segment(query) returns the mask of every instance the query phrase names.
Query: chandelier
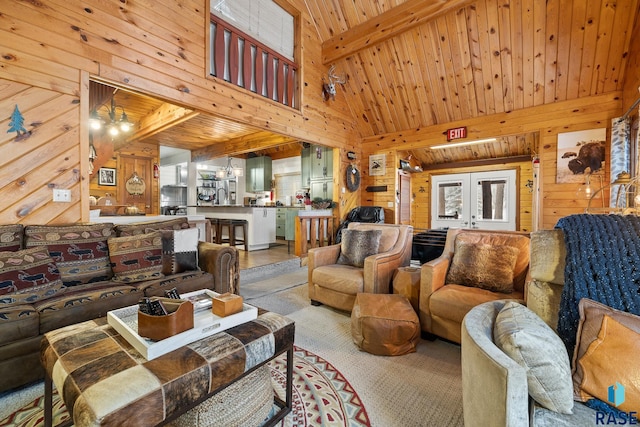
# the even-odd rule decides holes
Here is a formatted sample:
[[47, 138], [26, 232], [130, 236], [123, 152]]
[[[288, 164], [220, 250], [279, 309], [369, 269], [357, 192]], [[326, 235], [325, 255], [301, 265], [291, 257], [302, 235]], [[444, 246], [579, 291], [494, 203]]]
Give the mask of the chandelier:
[[[133, 124], [129, 121], [126, 113], [123, 107], [115, 104], [115, 99], [111, 96], [110, 107], [104, 104], [96, 109], [93, 109], [90, 114], [89, 124], [92, 130], [100, 130], [105, 126], [110, 136], [113, 138], [117, 137], [121, 133], [129, 133], [133, 128]], [[105, 109], [108, 115], [108, 121], [101, 117], [98, 111]], [[121, 109], [121, 114], [117, 115], [117, 109]]]
[[221, 167], [217, 172], [217, 178], [228, 178], [240, 176], [243, 176], [243, 170], [240, 166], [232, 165], [232, 157], [228, 157], [227, 167]]

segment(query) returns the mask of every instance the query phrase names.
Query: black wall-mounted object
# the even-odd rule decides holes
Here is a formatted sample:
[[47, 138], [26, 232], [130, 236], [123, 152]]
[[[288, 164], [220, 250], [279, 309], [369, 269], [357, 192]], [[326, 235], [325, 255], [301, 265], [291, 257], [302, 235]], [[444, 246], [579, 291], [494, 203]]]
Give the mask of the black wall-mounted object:
[[350, 151], [348, 152], [347, 153], [347, 158], [351, 160], [355, 160], [356, 159], [356, 155], [355, 152]]
[[370, 186], [366, 187], [366, 191], [369, 192], [386, 192], [387, 190], [387, 186], [385, 185], [381, 186]]

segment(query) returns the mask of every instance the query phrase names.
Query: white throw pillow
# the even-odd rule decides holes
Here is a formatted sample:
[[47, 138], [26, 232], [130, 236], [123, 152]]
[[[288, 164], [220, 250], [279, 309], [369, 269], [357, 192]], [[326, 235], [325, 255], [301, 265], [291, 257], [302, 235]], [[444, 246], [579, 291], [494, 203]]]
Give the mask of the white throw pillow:
[[573, 387], [569, 357], [565, 345], [559, 337], [543, 320], [527, 307], [515, 302], [507, 302], [497, 316], [494, 328], [494, 342], [499, 348], [520, 365], [526, 369], [529, 395], [547, 409], [564, 414], [571, 414], [573, 406]]

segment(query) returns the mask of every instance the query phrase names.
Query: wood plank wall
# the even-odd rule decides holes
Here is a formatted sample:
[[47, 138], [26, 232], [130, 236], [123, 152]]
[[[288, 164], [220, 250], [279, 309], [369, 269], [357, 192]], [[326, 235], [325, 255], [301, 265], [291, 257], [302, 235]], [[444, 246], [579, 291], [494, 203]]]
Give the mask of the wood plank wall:
[[[80, 194], [81, 168], [81, 151], [79, 145], [79, 97], [71, 94], [0, 79], [0, 111], [2, 115], [0, 125], [1, 129], [9, 129], [10, 116], [16, 105], [24, 118], [24, 127], [30, 134], [28, 138], [16, 139], [17, 133], [0, 132], [0, 198], [3, 202], [0, 207], [0, 224], [26, 223], [64, 223], [77, 221], [81, 216]], [[70, 189], [72, 193], [72, 203], [52, 203], [52, 190], [56, 188]]]
[[[611, 126], [611, 119], [620, 115], [622, 110], [621, 91], [608, 94], [540, 106], [482, 117], [423, 128], [391, 133], [363, 139], [363, 159], [372, 154], [387, 153], [387, 174], [383, 177], [371, 177], [363, 172], [365, 185], [397, 185], [395, 180], [397, 164], [397, 159], [392, 160], [396, 151], [413, 149], [446, 142], [446, 129], [462, 126], [467, 126], [468, 135], [478, 139], [498, 136], [513, 135], [530, 132], [539, 132], [539, 146], [536, 151], [541, 161], [541, 214], [537, 228], [553, 228], [558, 219], [569, 214], [584, 212], [588, 201], [575, 197], [580, 184], [555, 184], [557, 140], [558, 133], [592, 129], [606, 127], [609, 135]], [[391, 212], [387, 214], [395, 217], [395, 206], [393, 196], [397, 187], [393, 187], [383, 194], [362, 192], [362, 205], [382, 205]], [[522, 229], [533, 226], [524, 220], [526, 207], [524, 203], [520, 209]], [[526, 169], [522, 167], [521, 181], [534, 178], [526, 176]], [[609, 179], [609, 169], [607, 164], [605, 182]], [[415, 220], [423, 224], [424, 219], [418, 216]], [[415, 173], [411, 187], [415, 187]], [[610, 143], [608, 135], [607, 140], [607, 152]], [[389, 202], [393, 207], [386, 208]]]
[[[206, 44], [210, 1], [188, 0], [177, 2], [172, 0], [112, 2], [97, 0], [43, 0], [36, 2], [0, 2], [0, 47], [3, 53], [0, 59], [0, 107], [0, 120], [5, 126], [16, 102], [29, 122], [41, 122], [37, 135], [19, 144], [10, 142], [8, 133], [0, 141], [1, 176], [0, 195], [10, 195], [16, 202], [0, 212], [0, 223], [56, 223], [88, 220], [89, 177], [88, 172], [88, 135], [83, 119], [88, 118], [88, 76], [206, 113], [210, 113], [306, 141], [358, 152], [358, 140], [342, 88], [335, 100], [324, 102], [321, 95], [322, 78], [327, 69], [320, 65], [321, 49], [317, 32], [303, 0], [287, 0], [291, 7], [298, 11], [301, 24], [301, 68], [300, 75], [301, 111], [294, 110], [209, 76], [207, 72]], [[51, 203], [51, 185], [72, 189], [72, 204]], [[17, 159], [10, 151], [19, 146], [21, 167], [9, 166], [4, 159]], [[35, 92], [50, 100], [33, 99], [24, 93]], [[360, 195], [348, 195], [348, 206]], [[19, 89], [11, 89], [17, 82]]]

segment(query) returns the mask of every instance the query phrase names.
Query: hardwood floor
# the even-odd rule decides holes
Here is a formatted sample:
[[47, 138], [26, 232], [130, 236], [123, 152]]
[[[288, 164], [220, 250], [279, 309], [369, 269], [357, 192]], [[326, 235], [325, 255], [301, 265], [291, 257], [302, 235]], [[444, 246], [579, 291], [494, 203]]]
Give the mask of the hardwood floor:
[[238, 249], [240, 270], [242, 270], [254, 267], [277, 263], [283, 261], [291, 259], [298, 258], [294, 253], [294, 246], [293, 242], [290, 242], [290, 251], [288, 251], [286, 240], [277, 240], [276, 244], [269, 249], [248, 252], [241, 249], [243, 247], [239, 245], [239, 251]]

